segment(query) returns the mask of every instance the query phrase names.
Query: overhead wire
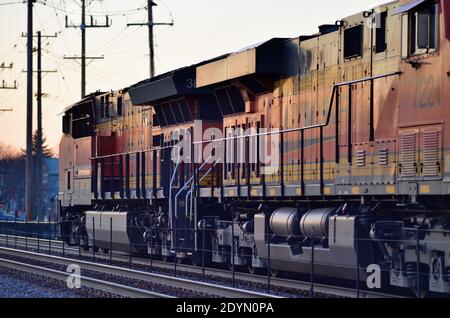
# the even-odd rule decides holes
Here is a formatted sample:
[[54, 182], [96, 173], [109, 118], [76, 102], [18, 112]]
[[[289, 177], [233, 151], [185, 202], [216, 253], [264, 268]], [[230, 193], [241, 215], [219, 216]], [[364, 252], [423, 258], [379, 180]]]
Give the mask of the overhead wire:
[[[113, 11], [108, 11], [104, 12], [100, 11], [92, 11], [88, 10], [88, 6], [93, 2], [91, 1], [92, 2], [87, 5], [86, 6], [86, 15], [91, 16], [96, 16], [106, 14], [111, 17], [116, 16], [121, 16], [125, 14], [129, 14], [134, 13], [141, 11], [145, 9], [142, 5], [140, 7], [132, 9], [127, 10]], [[66, 14], [79, 14], [79, 11], [71, 10], [67, 9], [67, 7], [62, 7], [56, 4], [51, 2], [48, 0], [37, 0], [37, 4], [38, 3], [42, 4], [59, 11]], [[81, 8], [81, 6], [78, 2], [74, 1], [74, 2], [77, 6]]]
[[[71, 53], [71, 46], [64, 31], [65, 27], [60, 19], [60, 13], [71, 14], [79, 14], [79, 11], [69, 8], [67, 3], [63, 0], [57, 2], [49, 0], [37, 0], [36, 2], [44, 5], [53, 11], [44, 21], [41, 13], [37, 13], [38, 22], [43, 31], [47, 29], [59, 28], [56, 33], [62, 37], [66, 52]], [[76, 60], [70, 60], [62, 61], [64, 55], [57, 52], [53, 58], [53, 63], [55, 63], [61, 75], [57, 76], [58, 93], [61, 94], [62, 80], [66, 89], [68, 94], [73, 98], [71, 89], [63, 70], [67, 68], [74, 70], [73, 62], [80, 63]], [[107, 3], [102, 2], [101, 9], [91, 10], [87, 10], [89, 15], [106, 14], [113, 17], [115, 15], [124, 17], [124, 19], [128, 19], [128, 15], [137, 14], [146, 9], [145, 0], [139, 7], [131, 9], [118, 11], [110, 10]], [[99, 79], [103, 82], [115, 85], [124, 85], [123, 81], [118, 81], [113, 78], [117, 78], [135, 80], [131, 77], [124, 77], [123, 74], [119, 74], [96, 67], [90, 66], [90, 72], [97, 80]], [[93, 50], [94, 52], [111, 48], [128, 39], [131, 31], [128, 32], [126, 27], [119, 34], [115, 36], [110, 40]], [[124, 59], [131, 57], [124, 55], [131, 51], [135, 51], [145, 44], [146, 40], [133, 46], [107, 54], [113, 59]], [[16, 44], [12, 49], [7, 52], [5, 56], [17, 51], [20, 49]], [[0, 3], [0, 5], [24, 3], [21, 1], [11, 1], [7, 3]], [[143, 58], [147, 56], [146, 54], [138, 54], [132, 57]], [[55, 16], [56, 22], [52, 24], [51, 14]], [[45, 47], [53, 43], [53, 39], [46, 42]], [[81, 6], [78, 1], [70, 1], [79, 7]], [[161, 1], [160, 1], [167, 10], [169, 8]], [[94, 1], [89, 1], [88, 6], [94, 3]], [[168, 10], [171, 17], [173, 19], [172, 13]], [[49, 58], [46, 53], [44, 58]], [[21, 54], [26, 52], [18, 52]], [[48, 75], [44, 73], [44, 77]], [[20, 73], [18, 78], [20, 79]]]
[[11, 2], [1, 3], [0, 2], [0, 6], [5, 6], [19, 4], [24, 3], [21, 1], [17, 1], [13, 2], [15, 1], [9, 1]]

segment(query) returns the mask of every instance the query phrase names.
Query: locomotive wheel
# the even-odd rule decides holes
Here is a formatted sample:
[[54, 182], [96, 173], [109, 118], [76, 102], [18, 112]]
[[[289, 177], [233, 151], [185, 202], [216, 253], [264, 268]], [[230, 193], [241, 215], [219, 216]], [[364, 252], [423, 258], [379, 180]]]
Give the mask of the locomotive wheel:
[[279, 272], [276, 270], [272, 270], [271, 268], [270, 273], [270, 274], [272, 277], [276, 277], [275, 278], [279, 276]]
[[250, 274], [256, 275], [260, 275], [262, 272], [261, 268], [256, 268], [250, 264], [248, 266], [247, 264], [247, 269]]
[[[201, 253], [197, 254], [197, 253], [193, 255], [191, 259], [191, 264], [196, 267], [202, 267], [203, 265], [203, 261]], [[208, 259], [208, 255], [205, 255], [205, 259], [204, 262], [206, 268], [210, 263], [210, 260]]]
[[162, 261], [166, 263], [171, 262], [171, 256], [168, 256], [164, 255], [160, 258], [162, 258]]
[[427, 297], [428, 293], [428, 291], [423, 289], [422, 288], [419, 295], [417, 295], [417, 292], [415, 290], [413, 291], [417, 298], [418, 297], [420, 299], [425, 299]]
[[[235, 264], [234, 266], [234, 270], [237, 271], [235, 272], [243, 270], [243, 267], [239, 265]], [[233, 264], [231, 263], [226, 264], [228, 265], [228, 268], [231, 272], [233, 269]]]
[[[428, 265], [424, 264], [420, 264], [419, 273], [420, 284], [421, 288], [418, 294], [417, 291], [415, 287], [412, 287], [412, 289], [417, 298], [425, 298], [428, 292], [429, 276], [428, 278], [429, 269]], [[406, 269], [408, 278], [412, 280], [412, 286], [416, 286], [417, 282], [417, 267], [416, 263], [407, 263], [406, 265]]]
[[202, 266], [202, 260], [197, 257], [198, 256], [194, 256], [191, 258], [191, 262], [192, 266], [198, 267]]

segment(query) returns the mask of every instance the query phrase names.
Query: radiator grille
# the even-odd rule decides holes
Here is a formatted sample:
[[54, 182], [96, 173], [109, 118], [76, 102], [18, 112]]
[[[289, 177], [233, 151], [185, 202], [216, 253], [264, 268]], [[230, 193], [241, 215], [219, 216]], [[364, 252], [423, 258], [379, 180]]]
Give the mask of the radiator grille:
[[360, 167], [364, 167], [366, 164], [366, 151], [364, 150], [358, 150], [356, 154], [357, 166]]
[[388, 165], [389, 158], [388, 155], [388, 149], [386, 148], [381, 148], [383, 149], [379, 149], [378, 154], [378, 163], [383, 166]]
[[440, 131], [429, 131], [422, 133], [421, 146], [421, 168], [423, 177], [437, 177], [440, 173], [440, 160], [439, 156], [440, 150]]
[[416, 138], [417, 138], [415, 133], [406, 133], [401, 135], [400, 150], [400, 174], [402, 178], [411, 178], [416, 177], [417, 170], [416, 145], [417, 143]]

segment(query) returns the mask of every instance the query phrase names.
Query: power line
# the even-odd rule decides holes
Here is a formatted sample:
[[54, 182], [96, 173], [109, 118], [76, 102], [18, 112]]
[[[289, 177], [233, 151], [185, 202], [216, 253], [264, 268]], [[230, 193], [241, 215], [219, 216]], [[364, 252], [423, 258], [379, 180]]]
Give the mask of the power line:
[[[81, 56], [63, 57], [66, 59], [81, 60], [81, 96], [83, 99], [86, 95], [86, 59], [93, 60], [98, 59], [102, 59], [105, 57], [86, 57], [86, 28], [110, 28], [110, 20], [107, 14], [105, 24], [98, 24], [91, 15], [90, 19], [90, 23], [86, 25], [86, 4], [85, 0], [81, 0], [81, 25], [68, 24], [68, 16], [66, 16], [66, 28], [80, 28], [82, 32], [81, 47]], [[88, 5], [92, 3], [92, 0]]]
[[2, 59], [3, 58], [9, 57], [9, 56], [13, 51], [17, 49], [18, 45], [18, 43], [16, 43], [10, 50], [5, 53], [2, 53], [3, 55]]
[[10, 2], [4, 3], [0, 3], [0, 6], [4, 6], [18, 4], [24, 3], [21, 1], [17, 1], [15, 2]]
[[[108, 11], [103, 12], [97, 11], [90, 11], [86, 10], [86, 14], [90, 16], [96, 16], [103, 15], [107, 14], [109, 17], [116, 16], [123, 16], [131, 13], [135, 13], [136, 14], [143, 10], [145, 10], [145, 5], [141, 5], [143, 6], [133, 9], [126, 10]], [[46, 0], [37, 0], [37, 2], [65, 14], [77, 14], [78, 12], [74, 10], [69, 10], [65, 7], [60, 6], [54, 3], [52, 3]], [[75, 2], [80, 9], [82, 7], [79, 3]], [[91, 4], [90, 2], [88, 5]]]
[[129, 38], [132, 35], [128, 34], [131, 32], [126, 32], [130, 30], [131, 29], [124, 28], [122, 31], [100, 46], [93, 50], [93, 52], [104, 51], [110, 48], [111, 47], [115, 46], [122, 41]]

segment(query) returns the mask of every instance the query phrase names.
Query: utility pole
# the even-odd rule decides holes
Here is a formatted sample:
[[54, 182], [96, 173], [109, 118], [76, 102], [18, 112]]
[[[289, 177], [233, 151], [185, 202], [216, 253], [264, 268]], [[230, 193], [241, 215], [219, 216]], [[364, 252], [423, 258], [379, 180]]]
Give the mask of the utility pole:
[[[0, 88], [1, 89], [16, 89], [18, 88], [17, 83], [18, 82], [14, 81], [13, 85], [11, 85], [7, 84], [5, 80], [2, 80], [2, 82]], [[4, 69], [12, 70], [13, 68], [13, 63], [11, 63], [7, 66], [4, 62], [0, 64], [0, 70], [6, 70]]]
[[32, 201], [33, 203], [32, 194], [32, 172], [32, 141], [33, 127], [32, 123], [33, 105], [33, 4], [34, 0], [28, 0], [27, 5], [27, 81], [27, 96], [26, 140], [26, 169], [25, 202], [25, 207], [28, 219], [32, 219]]
[[0, 115], [4, 113], [5, 112], [11, 112], [14, 110], [11, 108], [7, 108], [9, 109], [3, 108], [4, 109], [0, 108]]
[[153, 6], [157, 6], [157, 4], [151, 0], [148, 0], [147, 10], [148, 12], [148, 19], [147, 23], [128, 23], [127, 26], [148, 26], [149, 38], [149, 54], [150, 62], [149, 60], [150, 68], [150, 78], [154, 77], [155, 75], [155, 64], [154, 57], [155, 59], [154, 46], [154, 26], [161, 25], [166, 25], [173, 26], [174, 22], [173, 21], [169, 23], [155, 23], [153, 17]]
[[16, 89], [18, 88], [17, 83], [15, 80], [13, 85], [11, 85], [7, 84], [4, 79], [2, 82], [2, 86], [0, 86], [0, 89]]
[[0, 69], [13, 69], [13, 63], [8, 64], [10, 65], [5, 65], [4, 61], [1, 65], [0, 63]]
[[[2, 84], [0, 87], [0, 89], [7, 89], [9, 90], [18, 88], [17, 83], [15, 80], [13, 85], [10, 85], [5, 82], [5, 80], [2, 80]], [[0, 64], [0, 70], [9, 69], [9, 70], [13, 69], [13, 63], [8, 64], [10, 65], [5, 65], [4, 61], [3, 63]], [[6, 112], [12, 112], [13, 110], [13, 108], [0, 108], [0, 115], [1, 115]]]
[[36, 211], [36, 216], [38, 220], [43, 219], [39, 216], [42, 214], [42, 183], [43, 179], [42, 154], [42, 76], [41, 41], [41, 31], [38, 31], [37, 34], [38, 39], [37, 52], [38, 56], [37, 61], [37, 76], [38, 74], [37, 82], [37, 127], [36, 164], [37, 168], [36, 183]]
[[40, 219], [43, 219], [39, 216], [41, 216], [43, 208], [42, 194], [43, 186], [43, 155], [42, 150], [43, 146], [42, 117], [42, 73], [54, 73], [57, 71], [44, 71], [42, 68], [42, 38], [56, 38], [58, 34], [52, 35], [42, 35], [40, 30], [37, 33], [38, 44], [37, 45], [37, 93], [36, 95], [37, 99], [37, 129], [36, 152], [36, 164], [37, 168], [36, 183], [36, 190], [37, 198], [36, 202], [37, 214], [36, 216]]
[[81, 60], [81, 96], [83, 99], [86, 95], [86, 61], [87, 59], [91, 60], [102, 59], [105, 57], [86, 57], [86, 28], [110, 28], [110, 21], [107, 15], [105, 24], [98, 25], [91, 15], [90, 20], [90, 24], [86, 24], [86, 7], [85, 0], [81, 0], [81, 10], [82, 8], [81, 17], [81, 25], [69, 24], [68, 20], [68, 16], [66, 16], [66, 28], [80, 28], [82, 33], [81, 40], [81, 56], [65, 57], [63, 58], [66, 59]]
[[[46, 71], [42, 69], [42, 38], [56, 38], [58, 34], [52, 35], [42, 35], [41, 31], [38, 31], [33, 37], [37, 38], [37, 46], [36, 50], [32, 50], [37, 52], [37, 70], [33, 71], [33, 72], [37, 73], [37, 91], [36, 95], [37, 105], [37, 118], [36, 153], [36, 180], [35, 184], [36, 188], [34, 192], [36, 194], [34, 207], [36, 212], [33, 216], [39, 216], [41, 213], [43, 208], [42, 201], [43, 167], [42, 160], [43, 160], [42, 147], [42, 141], [43, 137], [42, 128], [42, 96], [44, 95], [42, 92], [42, 73], [53, 73], [57, 72], [56, 70]], [[26, 37], [29, 35], [22, 34], [22, 37]]]

